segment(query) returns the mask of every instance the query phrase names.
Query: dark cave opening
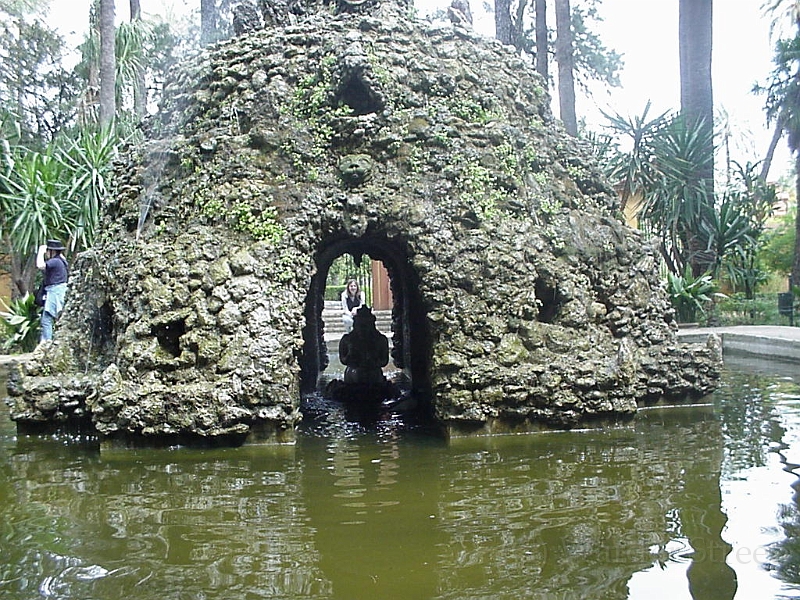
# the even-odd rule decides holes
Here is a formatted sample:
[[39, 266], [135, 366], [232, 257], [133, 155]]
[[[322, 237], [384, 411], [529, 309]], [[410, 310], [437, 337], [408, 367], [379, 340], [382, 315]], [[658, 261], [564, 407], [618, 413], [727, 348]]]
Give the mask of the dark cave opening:
[[329, 271], [334, 261], [344, 254], [381, 261], [389, 275], [392, 299], [392, 319], [391, 362], [407, 377], [413, 392], [428, 398], [430, 389], [430, 338], [425, 311], [419, 292], [419, 279], [409, 262], [403, 244], [378, 236], [340, 239], [321, 244], [316, 256], [317, 273], [312, 277], [305, 304], [305, 325], [303, 331], [304, 344], [300, 360], [301, 372], [301, 393], [308, 394], [318, 391], [321, 373], [328, 365], [329, 348], [325, 340], [322, 314], [324, 307], [324, 294]]
[[535, 293], [536, 297], [539, 302], [539, 310], [538, 321], [546, 323], [552, 323], [558, 315], [563, 304], [564, 299], [556, 286], [549, 283], [541, 279], [537, 279], [535, 285]]
[[114, 326], [113, 328], [114, 316], [113, 307], [110, 302], [105, 302], [93, 312], [91, 320], [91, 340], [92, 346], [97, 352], [102, 352], [113, 343]]
[[152, 325], [151, 334], [155, 336], [160, 347], [174, 357], [179, 357], [182, 351], [180, 339], [186, 332], [185, 320], [181, 319], [157, 325]]
[[342, 83], [336, 99], [340, 104], [348, 106], [353, 110], [353, 115], [358, 116], [382, 112], [384, 108], [383, 103], [377, 94], [357, 75], [353, 75]]

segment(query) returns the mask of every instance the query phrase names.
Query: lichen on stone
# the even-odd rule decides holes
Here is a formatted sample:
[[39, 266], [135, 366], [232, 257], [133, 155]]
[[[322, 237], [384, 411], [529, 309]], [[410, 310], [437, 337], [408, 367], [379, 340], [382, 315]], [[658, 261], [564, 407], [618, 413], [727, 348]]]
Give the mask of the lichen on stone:
[[[262, 14], [266, 28], [257, 29], [250, 14], [238, 37], [211, 47], [167, 82], [162, 109], [146, 123], [147, 140], [122, 156], [103, 215], [103, 233], [94, 249], [75, 258], [67, 304], [54, 341], [10, 379], [12, 416], [20, 425], [82, 421], [109, 439], [190, 436], [201, 438], [289, 440], [300, 417], [301, 392], [313, 389], [327, 360], [321, 316], [325, 278], [334, 259], [344, 253], [382, 260], [390, 274], [393, 296], [393, 357], [438, 421], [454, 432], [516, 430], [546, 426], [568, 427], [594, 419], [630, 417], [640, 404], [697, 397], [714, 388], [720, 365], [718, 348], [682, 345], [652, 250], [639, 234], [619, 222], [615, 196], [582, 146], [551, 116], [545, 82], [510, 49], [459, 26], [413, 21], [406, 6], [386, 2], [298, 14]], [[44, 373], [40, 364], [50, 364], [57, 373]]]

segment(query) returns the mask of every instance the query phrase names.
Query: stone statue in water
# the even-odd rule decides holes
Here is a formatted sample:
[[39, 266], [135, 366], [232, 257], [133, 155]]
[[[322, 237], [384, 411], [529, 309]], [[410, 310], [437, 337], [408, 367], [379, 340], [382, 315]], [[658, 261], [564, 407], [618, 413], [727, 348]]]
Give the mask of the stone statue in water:
[[346, 366], [344, 380], [345, 384], [356, 384], [372, 386], [382, 386], [386, 384], [386, 380], [383, 375], [382, 368], [389, 363], [389, 348], [387, 338], [377, 330], [375, 324], [376, 320], [374, 315], [369, 307], [365, 306], [357, 311], [353, 321], [353, 330], [341, 338], [339, 346], [339, 358], [342, 364]]

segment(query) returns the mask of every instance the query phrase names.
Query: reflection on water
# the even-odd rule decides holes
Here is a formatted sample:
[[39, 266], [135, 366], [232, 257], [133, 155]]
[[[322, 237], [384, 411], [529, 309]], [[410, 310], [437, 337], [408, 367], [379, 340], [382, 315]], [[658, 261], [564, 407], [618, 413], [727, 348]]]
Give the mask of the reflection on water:
[[404, 415], [387, 414], [369, 425], [353, 423], [342, 409], [317, 398], [309, 413], [319, 417], [303, 426], [296, 446], [96, 452], [92, 444], [58, 437], [18, 439], [5, 414], [0, 420], [0, 585], [1, 598], [150, 599], [243, 598], [398, 599], [647, 598], [744, 599], [800, 596], [800, 514], [793, 488], [800, 449], [800, 380], [751, 372], [730, 374], [710, 406], [644, 410], [630, 426], [601, 430], [443, 441]]

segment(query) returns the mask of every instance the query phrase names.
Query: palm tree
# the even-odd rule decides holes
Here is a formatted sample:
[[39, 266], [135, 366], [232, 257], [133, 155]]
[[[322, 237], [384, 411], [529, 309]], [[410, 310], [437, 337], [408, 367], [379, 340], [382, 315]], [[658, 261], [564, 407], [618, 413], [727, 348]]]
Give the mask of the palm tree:
[[[114, 53], [115, 73], [113, 79], [115, 84], [114, 97], [114, 121], [120, 134], [124, 136], [131, 133], [146, 114], [147, 96], [145, 77], [159, 51], [155, 46], [158, 42], [156, 35], [157, 26], [139, 16], [121, 24], [115, 29], [114, 42]], [[93, 24], [85, 41], [81, 46], [82, 60], [77, 71], [87, 79], [86, 99], [81, 114], [80, 122], [82, 126], [95, 129], [100, 122], [97, 96], [100, 66], [103, 59], [99, 21], [96, 9], [91, 17]]]
[[201, 46], [205, 46], [216, 41], [218, 36], [217, 25], [217, 20], [218, 12], [215, 0], [200, 0], [201, 18], [201, 39], [200, 37]]
[[116, 56], [115, 52], [116, 38], [116, 31], [114, 19], [115, 6], [113, 0], [100, 0], [100, 17], [99, 21], [100, 31], [100, 102], [99, 119], [101, 127], [108, 127], [113, 123], [116, 112]]
[[[143, 118], [146, 113], [147, 95], [144, 70], [140, 64], [133, 76], [134, 80], [133, 85], [134, 111], [135, 116], [139, 119]], [[142, 22], [141, 9], [139, 0], [130, 0], [130, 14], [131, 22], [135, 30], [137, 25], [141, 26]]]
[[548, 35], [546, 13], [547, 4], [545, 0], [535, 0], [534, 6], [535, 20], [535, 46], [536, 50], [535, 57], [536, 71], [543, 77], [545, 81], [549, 81], [549, 68]]
[[556, 59], [558, 71], [559, 114], [567, 133], [577, 137], [577, 121], [575, 105], [574, 60], [573, 41], [570, 4], [569, 0], [555, 0], [556, 32]]
[[713, 153], [713, 99], [711, 69], [712, 49], [712, 0], [679, 0], [679, 44], [680, 66], [681, 110], [687, 122], [695, 122], [700, 126], [708, 129], [709, 133], [703, 136], [707, 145], [705, 150], [712, 158], [702, 161], [702, 171], [698, 171], [697, 176], [706, 181], [708, 193], [713, 195], [713, 176], [714, 172]]
[[495, 37], [501, 42], [509, 45], [513, 43], [513, 27], [510, 10], [511, 4], [511, 0], [494, 0]]

